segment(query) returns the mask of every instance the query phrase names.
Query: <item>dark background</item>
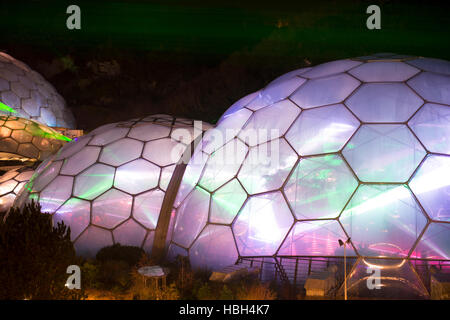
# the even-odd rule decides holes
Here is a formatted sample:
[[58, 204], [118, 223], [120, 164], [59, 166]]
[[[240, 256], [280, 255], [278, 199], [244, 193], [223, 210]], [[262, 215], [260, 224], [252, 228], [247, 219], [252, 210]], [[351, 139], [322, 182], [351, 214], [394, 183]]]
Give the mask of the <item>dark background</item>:
[[[280, 1], [187, 0], [181, 1], [162, 0], [158, 1], [128, 0], [124, 1], [54, 1], [0, 1], [0, 49], [21, 60], [46, 77], [66, 100], [68, 105], [73, 111], [80, 129], [91, 130], [102, 124], [157, 113], [165, 113], [199, 119], [215, 123], [223, 112], [237, 99], [262, 87], [277, 76], [294, 69], [327, 61], [381, 52], [426, 56], [450, 60], [450, 22], [448, 1], [370, 1], [354, 0], [324, 1]], [[381, 30], [367, 30], [366, 25], [366, 9], [371, 3], [381, 6]], [[66, 25], [66, 9], [72, 3], [81, 7], [81, 30], [67, 30]]]

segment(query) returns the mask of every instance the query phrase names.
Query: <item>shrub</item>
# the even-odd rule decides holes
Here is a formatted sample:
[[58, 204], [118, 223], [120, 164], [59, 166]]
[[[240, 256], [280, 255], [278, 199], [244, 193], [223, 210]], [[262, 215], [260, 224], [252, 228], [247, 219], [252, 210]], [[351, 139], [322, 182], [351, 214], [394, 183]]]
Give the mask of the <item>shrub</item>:
[[256, 283], [247, 287], [247, 286], [241, 288], [238, 292], [236, 296], [237, 300], [275, 300], [276, 298], [276, 293], [273, 291], [266, 285], [260, 283]]
[[34, 203], [26, 205], [23, 209], [13, 208], [6, 214], [1, 214], [0, 229], [0, 299], [56, 299], [83, 298], [83, 292], [79, 290], [69, 290], [64, 286], [69, 276], [66, 272], [68, 265], [78, 264], [73, 245], [70, 238], [70, 229], [62, 222], [53, 227], [51, 215], [41, 213], [39, 205]]

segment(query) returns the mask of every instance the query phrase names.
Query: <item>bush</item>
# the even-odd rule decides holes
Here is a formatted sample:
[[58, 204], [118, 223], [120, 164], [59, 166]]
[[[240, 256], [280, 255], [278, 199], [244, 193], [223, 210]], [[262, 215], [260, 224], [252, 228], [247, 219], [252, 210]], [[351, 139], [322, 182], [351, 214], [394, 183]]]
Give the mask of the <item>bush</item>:
[[266, 285], [258, 283], [248, 286], [242, 287], [238, 292], [236, 296], [237, 300], [275, 300], [276, 298], [276, 293], [273, 291]]
[[1, 214], [0, 227], [0, 299], [58, 299], [83, 298], [83, 292], [79, 290], [69, 290], [64, 286], [69, 276], [66, 272], [68, 265], [78, 264], [73, 245], [70, 238], [70, 229], [62, 222], [53, 227], [51, 215], [41, 213], [39, 205], [34, 203], [26, 205], [23, 209], [13, 208], [6, 214]]

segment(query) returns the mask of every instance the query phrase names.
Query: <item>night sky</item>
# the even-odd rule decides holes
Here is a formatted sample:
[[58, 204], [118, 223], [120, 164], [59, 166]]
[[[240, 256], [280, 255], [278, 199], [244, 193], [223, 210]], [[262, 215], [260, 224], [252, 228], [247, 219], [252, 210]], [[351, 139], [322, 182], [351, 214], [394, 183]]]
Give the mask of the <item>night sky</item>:
[[[165, 113], [199, 119], [214, 123], [231, 104], [241, 97], [260, 88], [279, 75], [294, 69], [327, 61], [379, 52], [395, 52], [401, 54], [428, 56], [450, 60], [450, 29], [449, 6], [437, 1], [359, 1], [355, 0], [325, 1], [167, 1], [44, 1], [29, 0], [25, 1], [1, 1], [0, 8], [1, 50], [23, 61], [42, 74], [57, 88], [73, 111], [80, 129], [91, 130], [102, 124], [157, 113]], [[366, 7], [375, 3], [381, 7], [381, 30], [367, 30], [366, 25]], [[66, 25], [66, 9], [72, 3], [81, 7], [81, 30], [67, 30]], [[99, 72], [99, 66], [106, 66], [106, 72]]]

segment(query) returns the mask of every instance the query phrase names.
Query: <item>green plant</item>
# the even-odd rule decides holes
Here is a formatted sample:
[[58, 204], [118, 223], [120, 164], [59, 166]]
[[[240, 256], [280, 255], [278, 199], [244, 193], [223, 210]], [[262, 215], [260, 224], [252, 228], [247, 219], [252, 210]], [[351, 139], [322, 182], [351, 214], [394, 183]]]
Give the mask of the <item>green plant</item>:
[[65, 284], [69, 276], [66, 272], [69, 265], [78, 264], [73, 245], [70, 238], [70, 229], [62, 222], [53, 227], [51, 215], [41, 213], [39, 204], [32, 203], [26, 205], [23, 209], [13, 208], [6, 214], [1, 214], [0, 229], [0, 299], [79, 299], [85, 297], [82, 290], [70, 290], [66, 288]]
[[232, 290], [226, 285], [224, 285], [220, 293], [219, 300], [232, 300], [234, 299], [234, 295]]
[[275, 300], [276, 298], [276, 293], [272, 290], [266, 285], [259, 283], [255, 283], [249, 286], [244, 286], [239, 289], [237, 293], [236, 298], [239, 300]]

